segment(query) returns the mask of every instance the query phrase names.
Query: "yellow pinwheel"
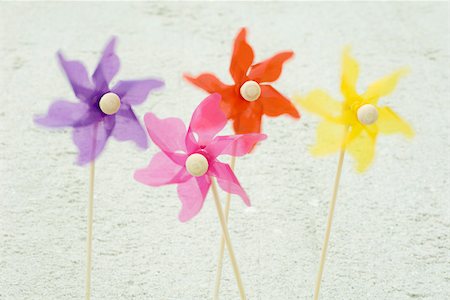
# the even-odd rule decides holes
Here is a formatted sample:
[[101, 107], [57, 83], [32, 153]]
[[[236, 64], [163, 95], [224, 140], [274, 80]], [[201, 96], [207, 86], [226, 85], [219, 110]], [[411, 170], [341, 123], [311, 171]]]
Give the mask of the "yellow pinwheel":
[[380, 106], [378, 102], [380, 98], [388, 95], [394, 90], [400, 78], [407, 73], [407, 69], [401, 69], [371, 84], [363, 94], [359, 94], [356, 90], [356, 84], [359, 72], [358, 62], [350, 54], [350, 48], [348, 47], [343, 51], [342, 64], [342, 72], [341, 91], [344, 97], [343, 102], [336, 101], [323, 90], [315, 90], [309, 93], [306, 97], [294, 96], [295, 100], [306, 110], [319, 115], [323, 118], [317, 129], [317, 142], [310, 151], [315, 155], [326, 155], [337, 151], [341, 147], [347, 150], [355, 160], [357, 170], [363, 172], [369, 167], [374, 157], [376, 140], [379, 133], [388, 134], [401, 133], [408, 137], [412, 137], [414, 133], [410, 125], [397, 115], [393, 110], [386, 106]]
[[410, 125], [403, 120], [392, 110], [386, 106], [379, 106], [378, 102], [380, 98], [389, 94], [394, 90], [400, 78], [407, 73], [407, 69], [401, 69], [371, 84], [363, 95], [356, 92], [356, 84], [359, 72], [358, 62], [350, 54], [349, 46], [343, 51], [342, 64], [342, 72], [341, 91], [344, 97], [342, 102], [336, 101], [325, 92], [321, 90], [312, 91], [304, 98], [297, 96], [296, 101], [307, 110], [319, 115], [323, 118], [317, 129], [317, 142], [312, 149], [312, 153], [316, 155], [324, 155], [332, 153], [340, 149], [339, 161], [328, 215], [324, 241], [316, 279], [314, 294], [314, 300], [318, 300], [334, 212], [345, 153], [347, 151], [354, 157], [357, 171], [363, 172], [369, 167], [374, 157], [376, 140], [379, 133], [389, 134], [401, 133], [408, 137], [412, 137], [414, 133]]

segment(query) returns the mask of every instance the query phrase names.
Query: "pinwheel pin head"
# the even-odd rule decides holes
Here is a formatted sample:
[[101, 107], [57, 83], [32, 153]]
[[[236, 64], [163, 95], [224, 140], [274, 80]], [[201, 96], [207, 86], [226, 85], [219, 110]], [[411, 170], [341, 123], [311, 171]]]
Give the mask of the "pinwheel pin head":
[[112, 92], [108, 92], [102, 96], [99, 102], [99, 106], [102, 112], [108, 115], [112, 115], [118, 112], [120, 108], [121, 104], [121, 100], [117, 94]]
[[360, 123], [364, 124], [365, 125], [370, 125], [374, 123], [378, 120], [378, 116], [379, 114], [377, 109], [375, 105], [369, 104], [365, 104], [358, 108], [357, 113], [357, 117]]
[[186, 160], [185, 164], [187, 172], [193, 176], [198, 177], [202, 176], [207, 173], [209, 166], [209, 164], [207, 158], [203, 155], [199, 153], [194, 153], [189, 156]]
[[261, 87], [256, 81], [250, 80], [248, 81], [247, 81], [241, 86], [240, 91], [241, 96], [247, 101], [252, 102], [258, 100], [261, 94]]

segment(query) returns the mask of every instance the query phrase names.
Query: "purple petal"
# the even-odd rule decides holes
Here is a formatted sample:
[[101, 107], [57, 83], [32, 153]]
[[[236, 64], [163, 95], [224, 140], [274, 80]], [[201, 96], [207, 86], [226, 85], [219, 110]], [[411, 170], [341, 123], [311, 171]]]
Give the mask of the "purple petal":
[[[86, 114], [85, 114], [72, 125], [75, 127], [82, 127], [90, 125], [94, 123], [98, 123], [104, 119], [104, 114], [98, 109], [97, 109], [91, 105]], [[116, 117], [114, 116], [107, 116], [108, 120], [114, 119]]]
[[216, 161], [210, 167], [208, 171], [211, 175], [217, 178], [217, 181], [222, 190], [226, 191], [226, 192], [240, 196], [246, 205], [250, 207], [250, 201], [246, 193], [241, 186], [239, 182], [234, 173], [228, 164], [226, 164]]
[[241, 135], [217, 136], [205, 149], [212, 157], [216, 157], [221, 154], [224, 154], [234, 156], [242, 156], [249, 153], [254, 147], [257, 143], [267, 138], [266, 134], [245, 134]]
[[160, 149], [167, 153], [186, 152], [186, 148], [184, 140], [186, 133], [186, 129], [184, 124], [181, 119], [176, 118], [172, 118], [160, 119], [152, 113], [147, 113], [144, 117], [144, 122], [151, 139]]
[[116, 93], [120, 98], [122, 102], [131, 105], [137, 105], [143, 103], [153, 89], [156, 89], [164, 86], [164, 82], [160, 80], [152, 79], [148, 79], [146, 80], [123, 81], [119, 81], [112, 90], [112, 92]]
[[209, 96], [201, 102], [194, 112], [190, 123], [189, 130], [198, 135], [198, 141], [199, 145], [205, 146], [209, 144], [217, 133], [223, 129], [227, 122], [227, 118], [222, 110], [219, 105], [221, 98], [220, 94], [216, 93]]
[[105, 117], [103, 121], [86, 126], [80, 127], [75, 128], [73, 132], [73, 140], [79, 150], [79, 153], [77, 161], [78, 165], [83, 165], [91, 161], [96, 159], [103, 150], [110, 135], [113, 127], [114, 120], [113, 118]]
[[35, 117], [34, 121], [38, 124], [49, 127], [65, 127], [74, 126], [74, 124], [86, 114], [87, 114], [89, 110], [89, 106], [83, 103], [74, 103], [62, 100], [58, 100], [51, 104], [46, 116], [39, 116]]
[[144, 149], [148, 148], [147, 137], [145, 131], [140, 123], [137, 118], [131, 107], [127, 105], [122, 105], [118, 112], [115, 115], [115, 125], [112, 134], [117, 140], [122, 141], [132, 140], [140, 147]]
[[199, 177], [193, 177], [187, 181], [183, 183], [179, 184], [177, 189], [179, 197], [182, 203], [182, 208], [179, 214], [179, 219], [182, 223], [188, 221], [198, 214], [202, 207], [207, 194], [211, 183], [209, 177], [205, 176]]
[[115, 49], [116, 39], [114, 36], [108, 43], [103, 51], [102, 56], [92, 77], [95, 84], [98, 90], [102, 90], [102, 91], [107, 89], [112, 78], [116, 75], [119, 70], [120, 66], [120, 61], [118, 57], [115, 53]]
[[149, 165], [145, 168], [137, 170], [134, 175], [135, 180], [144, 184], [152, 186], [159, 186], [168, 184], [181, 183], [186, 181], [193, 176], [189, 175], [185, 168], [175, 163], [166, 155], [162, 151], [154, 155]]
[[89, 102], [94, 89], [93, 85], [89, 78], [88, 73], [84, 66], [80, 61], [72, 60], [70, 61], [65, 59], [61, 52], [58, 52], [57, 55], [61, 66], [66, 74], [67, 77], [77, 98], [84, 102]]

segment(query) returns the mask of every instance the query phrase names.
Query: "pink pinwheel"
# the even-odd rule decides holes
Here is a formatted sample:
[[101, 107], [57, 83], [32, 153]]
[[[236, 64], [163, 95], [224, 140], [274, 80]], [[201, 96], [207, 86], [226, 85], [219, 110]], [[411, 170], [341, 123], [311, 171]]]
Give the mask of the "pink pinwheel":
[[256, 143], [265, 139], [267, 135], [261, 134], [249, 134], [222, 136], [216, 136], [226, 125], [227, 119], [219, 105], [221, 98], [219, 94], [215, 93], [207, 97], [194, 111], [190, 124], [187, 130], [181, 119], [175, 118], [160, 119], [150, 112], [145, 115], [144, 120], [149, 136], [162, 151], [154, 156], [147, 168], [136, 170], [135, 179], [144, 184], [152, 186], [158, 186], [170, 184], [178, 184], [178, 194], [183, 206], [179, 215], [180, 221], [185, 222], [197, 215], [201, 209], [211, 184], [211, 177], [215, 177], [221, 189], [227, 192], [239, 195], [247, 206], [251, 205], [249, 199], [229, 165], [219, 161], [217, 157], [222, 154], [242, 156], [250, 152]]
[[147, 148], [148, 144], [146, 135], [131, 106], [143, 103], [151, 91], [164, 85], [161, 80], [151, 79], [124, 81], [119, 81], [113, 88], [109, 87], [110, 82], [119, 70], [120, 62], [114, 51], [116, 39], [112, 38], [104, 50], [100, 60], [91, 78], [83, 64], [79, 61], [65, 59], [61, 52], [58, 52], [58, 59], [71, 85], [75, 95], [81, 102], [75, 103], [64, 100], [58, 100], [51, 105], [46, 116], [35, 117], [35, 123], [49, 127], [74, 127], [73, 140], [79, 150], [77, 163], [82, 165], [95, 160], [104, 148], [109, 137], [113, 136], [120, 141], [132, 140], [141, 148]]

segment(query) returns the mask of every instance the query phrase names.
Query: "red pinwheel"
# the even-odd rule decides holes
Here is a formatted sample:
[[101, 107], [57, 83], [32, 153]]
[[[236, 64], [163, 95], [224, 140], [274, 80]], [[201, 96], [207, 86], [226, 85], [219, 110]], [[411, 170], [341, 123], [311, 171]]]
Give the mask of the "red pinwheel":
[[246, 29], [242, 28], [235, 40], [233, 53], [229, 70], [235, 84], [230, 85], [224, 84], [214, 75], [210, 73], [205, 73], [195, 77], [188, 75], [183, 75], [187, 80], [197, 86], [210, 93], [218, 93], [222, 96], [221, 107], [225, 113], [228, 119], [232, 120], [234, 130], [237, 134], [252, 133], [257, 133], [261, 132], [261, 122], [263, 114], [271, 117], [275, 117], [286, 113], [296, 119], [300, 118], [300, 114], [290, 100], [285, 97], [273, 87], [270, 84], [278, 79], [282, 71], [283, 63], [292, 57], [294, 53], [290, 51], [281, 52], [259, 63], [253, 64], [254, 56], [252, 48], [246, 41]]

